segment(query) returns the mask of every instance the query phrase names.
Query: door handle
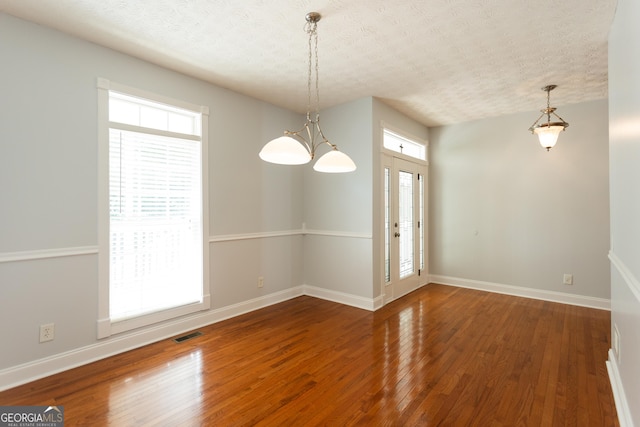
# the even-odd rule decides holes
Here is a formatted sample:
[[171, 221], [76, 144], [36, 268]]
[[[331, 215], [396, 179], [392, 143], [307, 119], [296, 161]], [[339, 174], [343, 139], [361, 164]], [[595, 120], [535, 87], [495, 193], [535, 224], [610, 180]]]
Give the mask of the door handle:
[[395, 237], [399, 237], [400, 235], [400, 233], [399, 232], [395, 232], [394, 235]]

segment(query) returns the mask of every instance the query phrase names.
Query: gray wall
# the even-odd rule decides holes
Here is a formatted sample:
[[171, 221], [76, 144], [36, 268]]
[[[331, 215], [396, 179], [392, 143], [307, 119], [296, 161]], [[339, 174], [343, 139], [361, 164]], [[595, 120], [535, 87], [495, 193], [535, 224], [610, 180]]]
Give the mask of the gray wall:
[[[571, 124], [560, 136], [557, 146], [547, 153], [527, 130], [539, 113], [535, 111], [441, 127], [431, 129], [430, 154], [430, 274], [608, 299], [609, 295], [609, 269], [607, 254], [609, 245], [607, 115], [607, 101], [600, 101], [558, 107], [558, 113]], [[564, 272], [574, 275], [574, 286], [562, 285]]]
[[[300, 286], [303, 280], [303, 236], [299, 233], [303, 220], [303, 170], [265, 164], [256, 156], [262, 145], [288, 128], [299, 127], [301, 116], [40, 26], [0, 14], [0, 94], [0, 201], [0, 340], [7, 344], [0, 353], [0, 370], [43, 358], [76, 350], [96, 343], [98, 281], [97, 276], [97, 77], [103, 77], [116, 82], [210, 108], [209, 141], [210, 238], [212, 310]], [[56, 339], [50, 343], [38, 344], [38, 325], [50, 322], [56, 324]], [[265, 279], [264, 288], [257, 289], [257, 278], [261, 274]], [[65, 256], [64, 251], [79, 252], [87, 254]], [[280, 236], [268, 237], [273, 232], [282, 232]]]
[[[371, 238], [372, 222], [372, 170], [371, 97], [358, 100], [322, 111], [322, 128], [325, 136], [353, 159], [357, 167], [356, 171], [344, 174], [328, 174], [316, 172], [311, 167], [305, 168], [304, 201], [304, 216], [307, 229], [312, 233], [305, 236], [304, 256], [305, 260], [305, 284], [311, 286], [368, 298], [372, 298], [372, 242]], [[328, 150], [323, 147], [319, 153], [323, 154]]]
[[611, 263], [612, 337], [618, 330], [620, 337], [620, 353], [610, 355], [615, 378], [624, 401], [622, 406], [627, 409], [627, 425], [640, 425], [640, 341], [640, 78], [640, 25], [640, 3], [636, 0], [619, 0], [615, 18], [610, 34], [609, 49], [609, 104], [610, 138], [611, 232]]

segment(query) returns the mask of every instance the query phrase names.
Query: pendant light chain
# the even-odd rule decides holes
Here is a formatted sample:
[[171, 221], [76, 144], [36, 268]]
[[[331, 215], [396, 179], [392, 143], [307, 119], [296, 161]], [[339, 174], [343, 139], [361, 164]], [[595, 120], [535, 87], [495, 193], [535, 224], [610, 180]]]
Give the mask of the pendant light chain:
[[547, 88], [547, 110], [546, 108], [547, 114], [547, 122], [549, 123], [551, 120], [551, 110], [552, 112], [550, 105], [550, 92], [551, 90], [549, 85]]
[[316, 120], [319, 115], [319, 83], [318, 44], [317, 25], [317, 21], [307, 22], [307, 26], [306, 30], [309, 35], [308, 44], [308, 76], [307, 93], [308, 97], [307, 108], [307, 114], [309, 117], [311, 110], [311, 97], [312, 75], [315, 70], [315, 108]]
[[315, 80], [316, 102], [316, 120], [319, 116], [319, 106], [320, 102], [319, 93], [319, 74], [318, 51], [318, 40], [317, 27], [317, 23], [313, 23], [313, 29], [315, 57]]
[[308, 66], [307, 97], [307, 119], [310, 120], [311, 102], [311, 90], [312, 68], [312, 31], [313, 31], [311, 23], [307, 23], [306, 27], [306, 31], [309, 35], [308, 42]]

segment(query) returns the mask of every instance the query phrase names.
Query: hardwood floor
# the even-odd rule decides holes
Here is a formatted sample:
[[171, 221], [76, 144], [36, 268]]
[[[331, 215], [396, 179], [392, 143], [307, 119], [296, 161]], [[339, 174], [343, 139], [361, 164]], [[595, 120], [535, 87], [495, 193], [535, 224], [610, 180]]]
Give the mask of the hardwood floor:
[[65, 425], [159, 426], [307, 426], [316, 425], [339, 426], [618, 426], [605, 364], [610, 338], [610, 312], [432, 284], [373, 313], [310, 297], [301, 297], [200, 329], [203, 335], [180, 343], [166, 340], [0, 393], [0, 405], [64, 405]]

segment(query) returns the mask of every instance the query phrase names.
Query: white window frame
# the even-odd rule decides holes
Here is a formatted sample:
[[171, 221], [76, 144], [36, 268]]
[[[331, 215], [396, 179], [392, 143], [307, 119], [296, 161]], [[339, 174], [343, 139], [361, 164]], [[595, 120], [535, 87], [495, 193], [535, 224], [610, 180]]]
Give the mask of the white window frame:
[[[208, 177], [208, 107], [188, 103], [112, 82], [103, 78], [97, 79], [98, 104], [98, 243], [99, 247], [98, 268], [98, 284], [99, 282], [97, 333], [99, 339], [123, 332], [149, 325], [210, 308], [209, 252]], [[202, 115], [201, 155], [202, 163], [202, 243], [203, 265], [202, 301], [128, 319], [115, 322], [109, 318], [109, 289], [110, 285], [109, 274], [109, 225], [110, 221], [109, 207], [109, 90], [196, 112]]]
[[[429, 163], [429, 150], [428, 141], [409, 134], [402, 130], [396, 128], [382, 121], [380, 123], [380, 150], [381, 152], [390, 156], [399, 158], [413, 162], [428, 165]], [[424, 146], [425, 158], [423, 159], [405, 154], [385, 147], [384, 143], [385, 131], [387, 131], [407, 140], [412, 143]]]

